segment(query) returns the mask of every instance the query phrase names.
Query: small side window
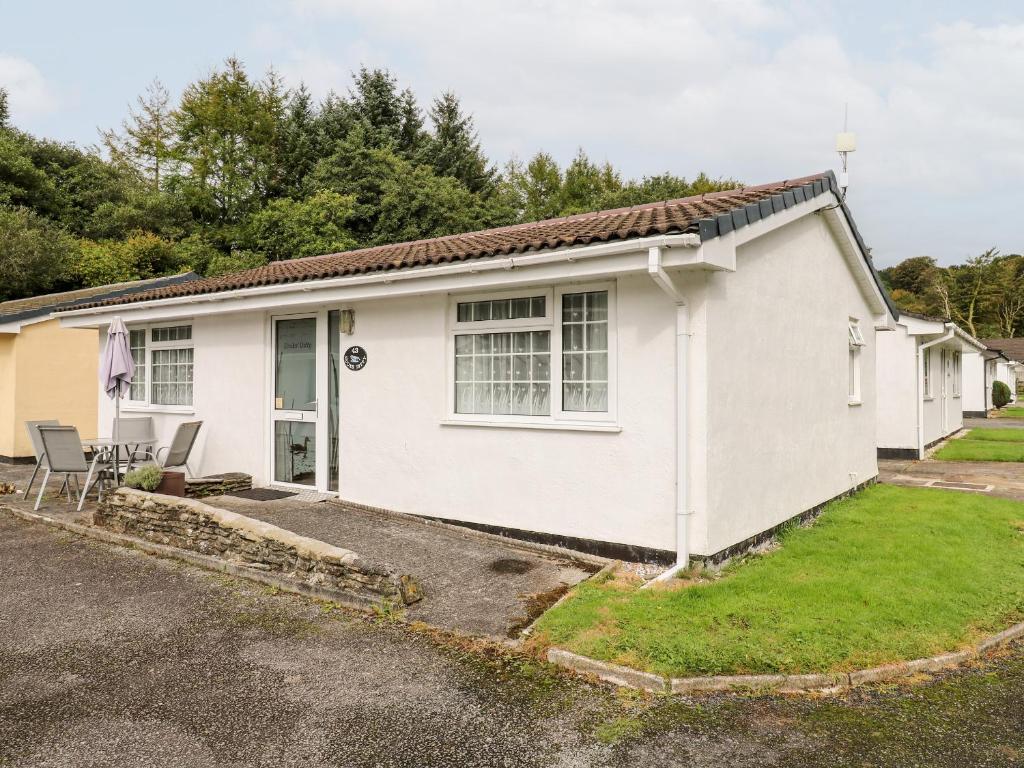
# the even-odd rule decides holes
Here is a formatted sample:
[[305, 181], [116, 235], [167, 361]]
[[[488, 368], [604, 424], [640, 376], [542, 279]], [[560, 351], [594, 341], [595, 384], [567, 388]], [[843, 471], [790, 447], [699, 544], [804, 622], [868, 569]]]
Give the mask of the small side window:
[[848, 324], [848, 402], [852, 405], [860, 404], [862, 395], [861, 390], [861, 352], [865, 344], [864, 338], [858, 320], [851, 317]]

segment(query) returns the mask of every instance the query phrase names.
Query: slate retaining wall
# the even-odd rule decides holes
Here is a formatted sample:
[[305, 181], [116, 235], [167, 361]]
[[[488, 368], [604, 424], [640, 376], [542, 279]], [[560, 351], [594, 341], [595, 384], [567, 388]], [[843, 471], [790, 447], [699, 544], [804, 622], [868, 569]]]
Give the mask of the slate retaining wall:
[[399, 574], [387, 564], [370, 562], [351, 551], [296, 534], [288, 530], [192, 499], [174, 497], [123, 488], [106, 496], [93, 514], [93, 525], [164, 545], [218, 557], [254, 570], [280, 573], [298, 581], [347, 592], [358, 598], [409, 604], [422, 598], [420, 587], [412, 576]]

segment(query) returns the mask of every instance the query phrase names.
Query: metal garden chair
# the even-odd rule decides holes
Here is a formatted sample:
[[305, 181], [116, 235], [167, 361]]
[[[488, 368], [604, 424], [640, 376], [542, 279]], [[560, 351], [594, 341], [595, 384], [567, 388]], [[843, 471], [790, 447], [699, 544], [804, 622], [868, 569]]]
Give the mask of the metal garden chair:
[[[46, 456], [46, 472], [40, 487], [34, 507], [38, 511], [47, 484], [52, 473], [63, 474], [66, 488], [69, 502], [71, 500], [71, 486], [73, 481], [79, 503], [79, 510], [84, 496], [78, 483], [78, 473], [90, 473], [90, 465], [86, 460], [77, 428], [70, 426], [57, 426], [51, 425], [37, 427]], [[93, 466], [96, 466], [100, 458], [98, 453], [93, 460]]]
[[44, 426], [59, 426], [59, 421], [55, 420], [36, 420], [34, 421], [26, 421], [25, 425], [29, 435], [36, 461], [35, 467], [25, 491], [25, 498], [28, 498], [33, 484], [35, 481], [40, 469], [46, 462], [46, 453], [37, 427]]
[[[182, 423], [178, 425], [170, 445], [159, 448], [155, 453], [148, 449], [141, 449], [132, 453], [129, 462], [134, 463], [137, 457], [141, 457], [143, 461], [149, 460], [164, 469], [184, 467], [190, 477], [196, 477], [188, 463], [189, 459], [203, 421], [196, 421]], [[164, 450], [166, 453], [161, 460], [161, 454]]]

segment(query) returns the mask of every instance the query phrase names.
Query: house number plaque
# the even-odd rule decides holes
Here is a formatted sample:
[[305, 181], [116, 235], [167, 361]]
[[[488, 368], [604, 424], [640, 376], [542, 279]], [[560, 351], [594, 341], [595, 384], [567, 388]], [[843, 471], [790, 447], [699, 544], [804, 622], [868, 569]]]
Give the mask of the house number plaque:
[[367, 353], [365, 349], [360, 346], [351, 346], [344, 352], [344, 363], [347, 368], [354, 371], [361, 370], [367, 364]]

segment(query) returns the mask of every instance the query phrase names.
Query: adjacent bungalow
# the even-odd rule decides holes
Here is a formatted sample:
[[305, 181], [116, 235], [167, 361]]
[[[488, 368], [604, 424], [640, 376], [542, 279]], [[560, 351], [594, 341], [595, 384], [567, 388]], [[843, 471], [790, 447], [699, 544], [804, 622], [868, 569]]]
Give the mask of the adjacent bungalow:
[[1017, 395], [1018, 385], [1024, 381], [1024, 352], [1024, 338], [993, 338], [984, 340], [987, 347], [1000, 353], [995, 362], [994, 380], [1000, 380], [1007, 384], [1011, 393], [1011, 402], [1017, 402]]
[[1001, 354], [988, 348], [976, 349], [973, 345], [962, 350], [961, 366], [962, 370], [962, 399], [963, 417], [968, 418], [988, 418], [988, 411], [992, 408], [991, 395], [991, 383], [994, 379], [996, 371], [996, 360]]
[[[152, 415], [165, 440], [181, 420], [203, 419], [199, 472], [251, 472], [256, 482], [337, 495], [348, 502], [453, 521], [494, 531], [627, 557], [687, 562], [690, 557], [719, 558], [876, 478], [876, 328], [893, 327], [894, 313], [830, 172], [766, 185], [470, 233], [274, 263], [256, 269], [108, 300], [60, 313], [65, 327], [103, 329], [117, 315], [129, 325], [140, 376], [122, 410]], [[111, 405], [101, 398], [100, 413], [109, 416]]]
[[200, 275], [188, 273], [175, 276], [107, 285], [4, 302], [0, 304], [0, 462], [32, 461], [33, 451], [24, 423], [29, 420], [57, 419], [63, 423], [77, 425], [84, 436], [95, 436], [97, 427], [98, 385], [97, 372], [100, 338], [95, 329], [64, 328], [51, 316], [55, 310], [128, 295], [198, 279]]
[[[878, 454], [880, 458], [924, 458], [926, 449], [962, 429], [965, 406], [962, 401], [964, 376], [963, 362], [965, 353], [980, 357], [986, 346], [951, 322], [938, 318], [901, 311], [894, 332], [878, 334], [877, 382], [879, 394], [878, 411]], [[970, 371], [972, 386], [972, 396], [976, 396], [978, 364], [972, 359]]]

